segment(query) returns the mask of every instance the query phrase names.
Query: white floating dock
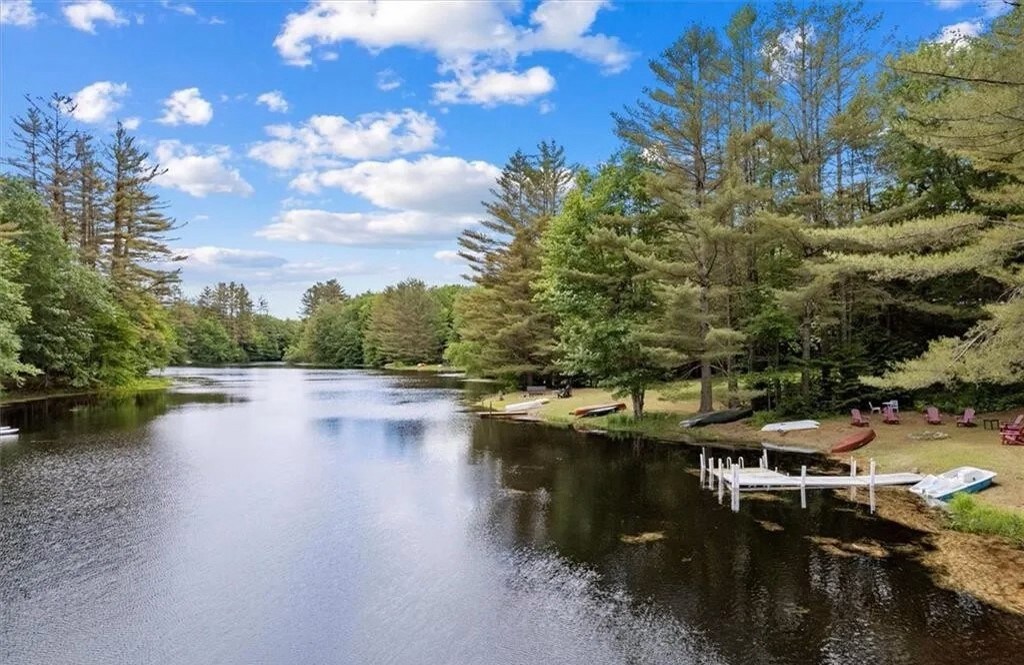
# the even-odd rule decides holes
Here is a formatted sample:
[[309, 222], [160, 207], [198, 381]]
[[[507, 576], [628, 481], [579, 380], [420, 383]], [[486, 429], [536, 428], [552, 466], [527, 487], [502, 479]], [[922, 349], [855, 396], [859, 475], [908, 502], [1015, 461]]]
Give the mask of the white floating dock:
[[850, 457], [850, 475], [808, 475], [806, 465], [801, 466], [799, 475], [787, 475], [769, 467], [767, 449], [763, 450], [758, 460], [758, 466], [746, 468], [744, 459], [741, 455], [737, 460], [709, 457], [706, 449], [701, 449], [699, 473], [701, 485], [717, 491], [719, 503], [723, 503], [725, 486], [730, 490], [730, 504], [733, 511], [739, 511], [740, 496], [745, 491], [799, 490], [802, 509], [807, 507], [807, 489], [850, 489], [852, 499], [857, 488], [868, 488], [871, 514], [875, 512], [875, 487], [889, 486], [912, 485], [921, 481], [924, 477], [915, 473], [897, 473], [877, 474], [874, 459], [869, 460], [869, 473], [858, 476], [856, 458]]
[[[872, 483], [872, 476], [849, 476], [837, 475], [815, 476], [788, 475], [775, 471], [759, 468], [739, 468], [736, 474], [727, 469], [723, 470], [714, 469], [711, 474], [717, 479], [724, 480], [731, 490], [735, 479], [737, 489], [742, 490], [786, 489], [815, 488], [848, 488], [869, 487]], [[876, 487], [885, 486], [912, 485], [923, 479], [922, 475], [911, 473], [891, 473], [887, 474], [874, 474], [873, 483]]]

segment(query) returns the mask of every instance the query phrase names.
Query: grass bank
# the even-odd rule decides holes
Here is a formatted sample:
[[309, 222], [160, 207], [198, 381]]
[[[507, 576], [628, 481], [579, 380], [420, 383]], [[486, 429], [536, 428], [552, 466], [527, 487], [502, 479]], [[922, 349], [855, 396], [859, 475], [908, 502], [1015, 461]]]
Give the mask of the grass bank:
[[147, 376], [119, 386], [102, 386], [78, 389], [68, 388], [33, 390], [19, 390], [0, 393], [0, 406], [46, 399], [92, 395], [119, 397], [147, 391], [164, 390], [171, 386], [172, 381], [169, 377], [155, 376]]
[[[945, 414], [941, 425], [927, 425], [920, 413], [904, 412], [901, 425], [884, 425], [872, 418], [877, 439], [854, 454], [863, 470], [873, 458], [882, 472], [912, 471], [936, 474], [964, 464], [996, 471], [996, 484], [981, 494], [955, 499], [948, 511], [928, 507], [916, 496], [902, 489], [890, 489], [879, 492], [879, 516], [908, 526], [926, 534], [927, 544], [915, 556], [932, 571], [936, 583], [951, 589], [968, 592], [1006, 610], [1024, 614], [1024, 446], [1001, 446], [998, 431], [955, 427], [955, 418]], [[727, 443], [759, 449], [762, 440], [813, 449], [826, 456], [836, 441], [858, 430], [850, 425], [847, 416], [820, 418], [820, 429], [781, 434], [761, 432], [759, 419], [687, 430], [679, 428], [679, 421], [695, 414], [698, 407], [699, 387], [695, 381], [665, 386], [647, 393], [647, 416], [639, 422], [626, 412], [598, 418], [575, 419], [570, 413], [575, 408], [621, 400], [600, 389], [575, 389], [572, 398], [558, 400], [552, 392], [545, 396], [550, 400], [536, 412], [541, 421], [564, 426], [634, 434], [675, 443]], [[501, 410], [508, 404], [535, 398], [516, 393], [486, 397], [476, 403], [479, 408]], [[998, 418], [1002, 422], [1010, 420], [1024, 408], [1015, 411], [981, 414], [977, 418]], [[841, 463], [850, 460], [849, 454], [837, 458]]]

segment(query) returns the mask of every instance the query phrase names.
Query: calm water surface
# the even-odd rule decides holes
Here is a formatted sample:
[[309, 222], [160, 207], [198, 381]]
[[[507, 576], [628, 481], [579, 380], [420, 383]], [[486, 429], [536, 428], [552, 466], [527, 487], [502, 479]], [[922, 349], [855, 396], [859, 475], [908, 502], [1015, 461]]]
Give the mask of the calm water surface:
[[[906, 556], [836, 556], [807, 537], [871, 538], [893, 548], [915, 544], [917, 534], [869, 517], [861, 509], [818, 493], [804, 512], [791, 501], [746, 501], [736, 516], [697, 484], [694, 450], [604, 439], [540, 427], [480, 421], [462, 411], [462, 383], [438, 378], [265, 367], [174, 372], [192, 379], [187, 389], [110, 404], [43, 403], [4, 411], [4, 423], [26, 427], [20, 441], [0, 445], [0, 660], [4, 665], [120, 663], [145, 664], [301, 664], [772, 663], [1022, 663], [1024, 618], [1002, 613], [968, 596], [934, 588], [923, 569]], [[662, 530], [666, 539], [646, 546], [623, 544], [620, 535]], [[767, 531], [757, 520], [777, 522], [783, 531]]]

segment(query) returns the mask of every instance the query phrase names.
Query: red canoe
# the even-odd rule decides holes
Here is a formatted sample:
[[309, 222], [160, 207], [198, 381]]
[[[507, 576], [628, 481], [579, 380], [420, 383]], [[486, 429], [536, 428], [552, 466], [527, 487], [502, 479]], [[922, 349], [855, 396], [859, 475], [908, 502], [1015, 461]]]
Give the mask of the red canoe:
[[626, 409], [626, 403], [619, 403], [603, 404], [577, 408], [571, 412], [573, 416], [582, 417], [596, 415], [604, 415]]
[[857, 432], [842, 439], [830, 449], [832, 453], [840, 453], [849, 452], [861, 448], [874, 440], [876, 435], [874, 430], [869, 428], [863, 431]]

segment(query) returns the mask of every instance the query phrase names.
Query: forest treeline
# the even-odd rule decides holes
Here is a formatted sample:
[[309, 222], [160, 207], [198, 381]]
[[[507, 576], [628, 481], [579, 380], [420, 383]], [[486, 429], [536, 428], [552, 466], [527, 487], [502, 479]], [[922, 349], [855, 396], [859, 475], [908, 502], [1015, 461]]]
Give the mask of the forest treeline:
[[[655, 81], [635, 103], [612, 116], [622, 149], [595, 169], [575, 168], [553, 141], [509, 158], [488, 206], [489, 220], [461, 235], [460, 245], [474, 284], [454, 305], [459, 340], [446, 349], [449, 360], [472, 371], [533, 381], [556, 373], [588, 381], [631, 396], [634, 414], [642, 416], [646, 389], [658, 381], [698, 376], [701, 412], [759, 393], [782, 412], [813, 413], [856, 405], [881, 388], [890, 396], [943, 391], [979, 405], [1021, 399], [1024, 360], [1024, 131], [1024, 10], [1015, 2], [979, 37], [924, 43], [882, 61], [878, 20], [857, 3], [820, 3], [741, 7], [722, 31], [694, 25], [649, 64]], [[724, 394], [714, 394], [715, 378], [724, 378]]]
[[926, 43], [886, 55], [878, 19], [858, 3], [819, 3], [742, 6], [722, 30], [693, 25], [649, 64], [654, 82], [612, 118], [621, 149], [593, 168], [578, 167], [555, 140], [509, 157], [486, 205], [487, 217], [458, 239], [470, 285], [433, 287], [412, 279], [378, 292], [351, 296], [333, 279], [307, 290], [299, 322], [276, 319], [240, 284], [217, 284], [191, 300], [177, 296], [173, 254], [166, 244], [175, 227], [149, 186], [159, 172], [122, 126], [104, 143], [68, 129], [68, 99], [35, 100], [16, 122], [12, 168], [0, 195], [0, 379], [42, 385], [124, 382], [166, 362], [211, 363], [279, 359], [346, 367], [439, 362], [518, 384], [572, 380], [630, 395], [636, 416], [642, 415], [649, 386], [690, 376], [701, 380], [701, 411], [763, 395], [781, 412], [818, 412], [843, 408], [875, 395], [945, 394], [991, 407], [1024, 394], [1024, 134], [1024, 9], [1012, 2], [981, 36]]

